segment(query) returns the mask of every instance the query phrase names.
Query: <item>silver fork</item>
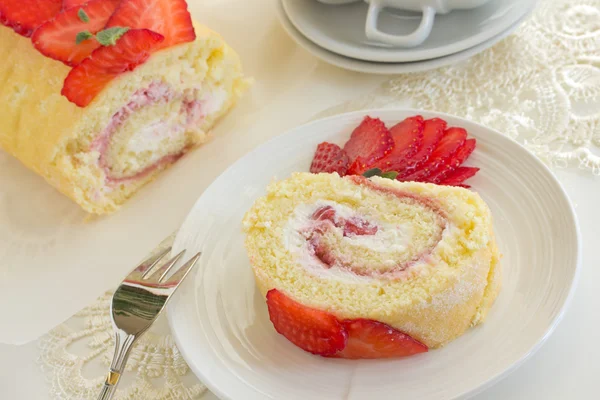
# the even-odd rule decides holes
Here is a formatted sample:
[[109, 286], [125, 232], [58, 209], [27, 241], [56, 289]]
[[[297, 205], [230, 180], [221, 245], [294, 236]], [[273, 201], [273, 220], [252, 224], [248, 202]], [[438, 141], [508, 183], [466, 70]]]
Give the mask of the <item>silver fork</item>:
[[97, 400], [108, 400], [112, 398], [124, 369], [131, 349], [136, 340], [151, 326], [163, 309], [169, 299], [201, 256], [199, 252], [168, 278], [167, 275], [172, 268], [184, 254], [184, 250], [165, 263], [159, 266], [160, 261], [172, 250], [170, 246], [156, 255], [150, 256], [128, 275], [115, 292], [112, 299], [111, 308], [111, 316], [115, 337], [115, 351], [108, 375], [100, 394]]

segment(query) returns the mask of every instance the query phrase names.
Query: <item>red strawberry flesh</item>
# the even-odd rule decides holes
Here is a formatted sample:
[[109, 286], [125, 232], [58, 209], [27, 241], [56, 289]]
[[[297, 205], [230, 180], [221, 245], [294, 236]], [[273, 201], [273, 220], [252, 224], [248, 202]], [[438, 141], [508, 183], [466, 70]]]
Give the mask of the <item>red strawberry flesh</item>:
[[0, 0], [0, 24], [10, 27], [17, 33], [27, 37], [31, 36], [34, 30], [45, 22], [49, 20], [59, 13], [62, 7], [62, 0]]
[[463, 185], [463, 182], [467, 179], [473, 177], [479, 170], [479, 168], [473, 167], [460, 167], [455, 170], [447, 177], [441, 182], [442, 185], [455, 186], [465, 186], [470, 187], [467, 185]]
[[[118, 5], [120, 0], [93, 0], [82, 6], [68, 9], [60, 13], [54, 18], [46, 22], [35, 31], [32, 37], [33, 46], [47, 57], [61, 61], [70, 66], [77, 65], [87, 57], [96, 49], [102, 45], [93, 37], [80, 43], [76, 44], [76, 37], [79, 32], [88, 31], [93, 34], [103, 29]], [[84, 11], [89, 18], [88, 22], [82, 21], [78, 14], [80, 9]]]
[[188, 42], [195, 40], [195, 33], [191, 17], [185, 0], [122, 0], [120, 5], [107, 23], [107, 27], [113, 27], [117, 26], [128, 27], [134, 29], [149, 29], [162, 35], [166, 38], [159, 48], [170, 47], [177, 44]]
[[276, 289], [272, 289], [267, 294], [267, 303], [270, 319], [277, 331], [297, 346], [306, 351], [317, 355], [328, 356], [335, 354], [346, 346], [347, 334], [342, 325], [334, 316], [326, 312], [305, 306], [295, 301]]
[[361, 174], [373, 166], [375, 162], [386, 156], [394, 148], [394, 141], [389, 131], [380, 119], [366, 116], [358, 127], [355, 128], [344, 148], [351, 162], [348, 174]]
[[399, 180], [408, 181], [424, 181], [431, 173], [439, 168], [457, 152], [463, 145], [467, 136], [467, 132], [462, 128], [453, 127], [446, 130], [435, 148], [427, 160], [421, 165], [411, 174], [402, 176]]
[[412, 173], [422, 164], [428, 159], [442, 137], [447, 125], [446, 121], [438, 118], [434, 118], [424, 121], [422, 144], [418, 152], [407, 161], [407, 168], [403, 171], [399, 171], [399, 179], [404, 175], [408, 175]]
[[109, 82], [124, 72], [131, 71], [147, 60], [151, 53], [157, 49], [163, 40], [163, 36], [159, 34], [146, 29], [135, 29], [128, 31], [119, 39], [115, 45], [98, 48], [80, 64], [72, 69], [66, 78], [61, 93], [78, 106], [85, 107], [102, 91]]
[[348, 339], [346, 347], [334, 356], [337, 357], [351, 359], [370, 359], [400, 357], [409, 356], [429, 351], [426, 346], [400, 331], [399, 331], [384, 323], [367, 319], [342, 320], [343, 327], [348, 331]]
[[431, 174], [427, 179], [428, 182], [438, 183], [447, 177], [450, 173], [463, 164], [474, 150], [476, 146], [476, 139], [467, 139], [463, 145], [449, 160], [434, 171]]
[[341, 176], [345, 175], [348, 169], [349, 160], [345, 151], [337, 145], [325, 142], [319, 144], [310, 167], [310, 173], [319, 173], [323, 172], [330, 173], [336, 172]]
[[404, 170], [408, 164], [411, 157], [413, 157], [421, 147], [423, 140], [424, 121], [422, 116], [418, 116], [410, 117], [397, 124], [390, 129], [390, 133], [394, 141], [394, 147], [389, 154], [375, 164], [374, 167], [381, 169], [383, 172], [390, 171], [394, 171], [398, 172]]
[[67, 9], [83, 5], [90, 1], [91, 0], [63, 0], [63, 10], [67, 10]]

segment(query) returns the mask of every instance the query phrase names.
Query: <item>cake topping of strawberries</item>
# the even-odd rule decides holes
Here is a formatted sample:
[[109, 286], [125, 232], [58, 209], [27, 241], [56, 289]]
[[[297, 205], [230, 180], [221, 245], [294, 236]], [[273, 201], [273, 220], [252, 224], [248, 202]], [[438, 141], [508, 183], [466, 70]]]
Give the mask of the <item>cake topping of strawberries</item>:
[[61, 11], [62, 5], [62, 0], [2, 0], [0, 3], [0, 23], [11, 28], [17, 33], [27, 37], [31, 36], [34, 30], [45, 22], [51, 19]]
[[[108, 20], [118, 6], [120, 0], [92, 0], [80, 7], [73, 7], [61, 12], [54, 18], [41, 25], [34, 33], [32, 37], [33, 45], [44, 55], [72, 66], [77, 65], [87, 57], [96, 49], [107, 42], [101, 43], [94, 35], [102, 31]], [[99, 34], [99, 38], [106, 37], [107, 33]]]
[[107, 27], [113, 27], [117, 26], [126, 27], [133, 29], [140, 29], [145, 28], [159, 33], [165, 37], [159, 48], [165, 48], [178, 44], [193, 41], [196, 37], [191, 17], [185, 0], [122, 0], [117, 9], [107, 23]]
[[139, 65], [146, 61], [150, 54], [159, 47], [164, 38], [159, 34], [146, 29], [133, 29], [128, 31], [112, 46], [101, 47], [93, 51], [90, 57], [86, 58], [77, 66], [72, 69], [66, 78], [61, 93], [78, 106], [85, 107], [95, 98], [112, 79], [125, 72], [134, 70]]
[[389, 131], [380, 119], [367, 116], [363, 120], [359, 126], [355, 128], [344, 148], [349, 158], [352, 162], [348, 172], [350, 174], [360, 174], [372, 167], [374, 163], [388, 154], [394, 148], [394, 141]]
[[319, 355], [326, 356], [332, 355], [346, 347], [347, 335], [342, 325], [334, 316], [326, 312], [307, 307], [291, 299], [276, 289], [272, 289], [267, 294], [267, 304], [271, 321], [277, 331], [297, 346], [308, 352]]
[[330, 173], [336, 172], [341, 176], [345, 175], [348, 168], [349, 159], [345, 151], [337, 145], [330, 143], [324, 142], [319, 144], [310, 167], [310, 172], [317, 173], [323, 172]]
[[351, 320], [344, 320], [342, 323], [348, 334], [348, 339], [346, 347], [334, 356], [338, 357], [352, 359], [370, 359], [381, 358], [404, 357], [428, 351], [428, 347], [409, 336], [395, 329], [384, 323], [367, 319], [355, 319]]

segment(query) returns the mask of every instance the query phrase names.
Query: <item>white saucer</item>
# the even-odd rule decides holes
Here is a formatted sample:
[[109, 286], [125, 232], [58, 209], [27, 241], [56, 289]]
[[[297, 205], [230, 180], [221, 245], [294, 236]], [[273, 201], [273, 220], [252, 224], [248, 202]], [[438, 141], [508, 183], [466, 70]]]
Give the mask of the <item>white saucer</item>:
[[[348, 113], [313, 122], [270, 140], [239, 160], [212, 183], [198, 200], [180, 229], [174, 245], [175, 253], [186, 247], [188, 254], [203, 251], [194, 275], [188, 278], [168, 306], [168, 319], [179, 350], [195, 374], [220, 398], [233, 400], [376, 399], [381, 400], [410, 399], [431, 400], [463, 398], [475, 394], [507, 375], [538, 349], [556, 327], [572, 297], [580, 267], [580, 237], [574, 211], [566, 194], [547, 167], [523, 147], [500, 133], [463, 119], [438, 113], [406, 109], [389, 109]], [[274, 177], [285, 178], [295, 171], [308, 171], [315, 148], [322, 141], [344, 144], [352, 130], [367, 114], [391, 124], [417, 113], [429, 118], [436, 116], [446, 119], [450, 125], [464, 127], [477, 141], [477, 148], [468, 162], [482, 170], [469, 182], [488, 204], [494, 216], [494, 228], [503, 260], [503, 287], [485, 322], [446, 346], [412, 358], [380, 360], [349, 360], [327, 359], [305, 353], [277, 333], [270, 322], [265, 301], [257, 290], [245, 248], [240, 220]]]
[[[287, 33], [303, 48], [318, 58], [330, 64], [349, 70], [366, 73], [388, 75], [427, 71], [456, 63], [467, 59], [489, 48], [513, 32], [527, 17], [528, 13], [502, 33], [478, 45], [463, 51], [446, 56], [429, 60], [401, 63], [381, 63], [365, 61], [347, 57], [331, 52], [315, 44], [300, 33], [293, 25], [289, 19], [283, 7], [282, 0], [277, 0], [277, 11], [280, 22]], [[301, 0], [304, 1], [313, 1], [311, 0]]]
[[[534, 8], [536, 0], [493, 0], [480, 7], [470, 10], [457, 10], [445, 15], [436, 15], [432, 32], [422, 45], [412, 48], [397, 48], [369, 40], [365, 34], [365, 24], [368, 5], [363, 2], [341, 5], [327, 5], [314, 0], [282, 0], [283, 6], [289, 19], [297, 30], [301, 32], [306, 38], [325, 49], [343, 56], [371, 62], [405, 62], [427, 60], [442, 57], [468, 49], [494, 38], [507, 30]], [[378, 20], [382, 30], [388, 33], [400, 35], [407, 35], [416, 29], [421, 19], [421, 14], [391, 9], [385, 9]]]

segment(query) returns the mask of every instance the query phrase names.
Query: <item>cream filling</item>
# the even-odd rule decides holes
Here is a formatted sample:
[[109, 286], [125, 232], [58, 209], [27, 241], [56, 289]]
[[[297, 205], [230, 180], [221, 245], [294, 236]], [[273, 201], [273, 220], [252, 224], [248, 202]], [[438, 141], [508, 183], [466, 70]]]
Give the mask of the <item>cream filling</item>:
[[[336, 264], [327, 269], [323, 264], [314, 254], [307, 239], [306, 234], [317, 223], [312, 217], [316, 210], [329, 205], [334, 209], [338, 217], [347, 220], [360, 216], [350, 207], [331, 201], [322, 200], [311, 204], [304, 204], [297, 206], [283, 229], [282, 236], [285, 248], [299, 264], [313, 274], [323, 278], [357, 283], [370, 281], [375, 278], [369, 276], [359, 275]], [[391, 267], [395, 266], [398, 262], [393, 255], [407, 250], [413, 238], [413, 227], [407, 223], [398, 225], [369, 219], [370, 223], [375, 225], [379, 228], [374, 235], [353, 235], [342, 237], [345, 244], [354, 247], [367, 248], [382, 254], [389, 254], [388, 258], [384, 260], [384, 265]]]

